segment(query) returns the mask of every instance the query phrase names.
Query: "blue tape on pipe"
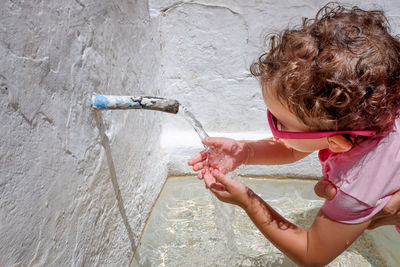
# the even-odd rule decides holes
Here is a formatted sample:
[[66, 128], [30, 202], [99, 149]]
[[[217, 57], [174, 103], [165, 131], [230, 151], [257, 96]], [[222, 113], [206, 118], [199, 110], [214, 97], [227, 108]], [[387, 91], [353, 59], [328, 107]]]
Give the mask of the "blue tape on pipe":
[[101, 108], [108, 108], [109, 101], [105, 96], [101, 95], [94, 95], [94, 106]]

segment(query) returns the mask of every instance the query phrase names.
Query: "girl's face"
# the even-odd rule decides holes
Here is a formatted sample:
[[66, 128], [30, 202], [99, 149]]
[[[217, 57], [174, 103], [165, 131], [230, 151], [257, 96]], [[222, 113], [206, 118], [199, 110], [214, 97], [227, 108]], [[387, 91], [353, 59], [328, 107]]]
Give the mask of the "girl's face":
[[[264, 101], [268, 109], [273, 115], [277, 120], [277, 125], [278, 130], [292, 132], [310, 132], [311, 130], [292, 113], [278, 98], [268, 87], [273, 85], [263, 85], [263, 95]], [[321, 138], [319, 139], [279, 139], [289, 147], [302, 152], [312, 152], [330, 147], [327, 138]]]

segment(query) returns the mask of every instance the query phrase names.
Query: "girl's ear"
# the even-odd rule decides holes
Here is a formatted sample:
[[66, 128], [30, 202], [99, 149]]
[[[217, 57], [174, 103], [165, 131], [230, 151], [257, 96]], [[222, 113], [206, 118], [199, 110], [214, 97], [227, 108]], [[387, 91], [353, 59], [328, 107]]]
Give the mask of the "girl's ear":
[[332, 136], [326, 137], [329, 145], [329, 149], [333, 152], [337, 153], [341, 153], [349, 151], [352, 147], [352, 143], [348, 140], [342, 135], [336, 135]]

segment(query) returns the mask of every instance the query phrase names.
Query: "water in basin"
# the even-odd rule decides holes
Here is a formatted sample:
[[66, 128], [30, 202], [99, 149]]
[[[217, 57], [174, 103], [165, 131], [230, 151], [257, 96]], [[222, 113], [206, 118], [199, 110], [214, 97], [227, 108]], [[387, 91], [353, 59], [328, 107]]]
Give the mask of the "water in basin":
[[[259, 231], [248, 217], [244, 211], [237, 207], [220, 202], [216, 208], [214, 196], [204, 188], [204, 183], [195, 177], [169, 177], [149, 219], [131, 264], [131, 266], [297, 266], [270, 243]], [[282, 179], [242, 178], [244, 182], [281, 214], [294, 223], [305, 228], [310, 226], [323, 201], [314, 194], [313, 189], [315, 181], [311, 180]], [[327, 266], [400, 266], [400, 237], [391, 225], [371, 231], [367, 231], [343, 253]], [[222, 213], [217, 209], [224, 209], [229, 216], [223, 219], [230, 236], [226, 236], [227, 231], [221, 228], [221, 218], [217, 218]]]

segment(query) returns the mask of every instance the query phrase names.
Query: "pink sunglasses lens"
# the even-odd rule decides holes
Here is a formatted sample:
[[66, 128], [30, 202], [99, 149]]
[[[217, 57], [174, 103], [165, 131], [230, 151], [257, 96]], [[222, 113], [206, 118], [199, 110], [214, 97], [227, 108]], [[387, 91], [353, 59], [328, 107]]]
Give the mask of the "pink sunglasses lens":
[[281, 135], [280, 136], [280, 132], [277, 127], [277, 120], [268, 109], [267, 111], [268, 121], [270, 129], [274, 137], [278, 139]]

